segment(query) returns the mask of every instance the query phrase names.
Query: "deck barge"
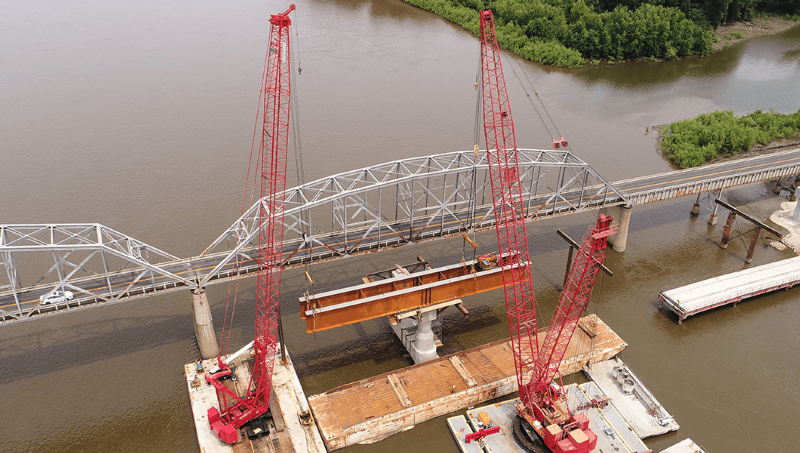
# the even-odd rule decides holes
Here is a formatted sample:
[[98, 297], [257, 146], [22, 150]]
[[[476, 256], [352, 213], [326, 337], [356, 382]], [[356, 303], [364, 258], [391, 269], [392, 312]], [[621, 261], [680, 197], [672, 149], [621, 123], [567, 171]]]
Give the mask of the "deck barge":
[[[506, 339], [345, 385], [324, 393], [308, 397], [308, 401], [328, 451], [355, 444], [376, 442], [396, 433], [407, 430], [424, 421], [515, 392], [517, 385], [510, 340]], [[594, 314], [581, 319], [560, 367], [561, 374], [566, 375], [579, 371], [587, 364], [607, 360], [622, 351], [628, 345]], [[542, 342], [546, 333], [542, 330], [539, 334]]]
[[[211, 429], [208, 420], [207, 409], [218, 405], [215, 388], [205, 381], [204, 374], [217, 366], [216, 358], [185, 364], [185, 374], [200, 452], [209, 453], [326, 453], [325, 447], [310, 412], [306, 398], [287, 351], [286, 364], [276, 359], [273, 371], [272, 387], [270, 397], [270, 408], [273, 418], [269, 425], [269, 433], [263, 437], [251, 439], [239, 432], [239, 441], [233, 445], [226, 444], [218, 439]], [[249, 379], [250, 368], [252, 364], [250, 357], [251, 343], [232, 355], [228, 362], [237, 377], [235, 384], [238, 394], [243, 395]]]
[[687, 317], [725, 305], [735, 305], [741, 300], [781, 289], [787, 289], [800, 283], [800, 257], [795, 257], [712, 278], [674, 289], [663, 291], [659, 294], [660, 307], [666, 307], [677, 315], [679, 325]]

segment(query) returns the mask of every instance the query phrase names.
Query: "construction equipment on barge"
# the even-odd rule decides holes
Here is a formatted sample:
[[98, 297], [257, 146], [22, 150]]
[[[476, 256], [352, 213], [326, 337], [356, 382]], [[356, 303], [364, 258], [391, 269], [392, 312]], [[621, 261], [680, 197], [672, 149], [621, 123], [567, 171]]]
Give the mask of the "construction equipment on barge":
[[205, 378], [216, 390], [219, 406], [208, 409], [209, 424], [220, 440], [233, 445], [238, 439], [238, 429], [269, 412], [269, 400], [278, 341], [280, 280], [281, 274], [281, 254], [283, 242], [283, 220], [289, 123], [289, 105], [291, 89], [291, 78], [289, 44], [289, 13], [296, 9], [293, 3], [285, 12], [270, 16], [271, 31], [267, 53], [264, 86], [263, 123], [260, 146], [261, 204], [259, 219], [258, 263], [260, 268], [257, 279], [256, 314], [255, 336], [253, 346], [255, 359], [246, 395], [240, 397], [224, 382], [232, 378], [232, 370], [220, 355], [217, 360], [218, 370], [206, 374]]
[[490, 171], [499, 253], [498, 261], [503, 269], [503, 279], [515, 367], [520, 396], [514, 428], [515, 436], [524, 448], [536, 452], [544, 451], [544, 447], [555, 453], [588, 453], [595, 448], [597, 437], [588, 427], [589, 421], [585, 414], [569, 411], [566, 393], [553, 380], [580, 317], [587, 305], [597, 274], [604, 259], [608, 236], [616, 232], [611, 227], [611, 218], [601, 214], [595, 227], [587, 233], [572, 265], [553, 318], [544, 341], [540, 347], [536, 334], [536, 316], [530, 271], [524, 206], [521, 188], [513, 123], [491, 10], [481, 12], [480, 22], [483, 111], [485, 140]]

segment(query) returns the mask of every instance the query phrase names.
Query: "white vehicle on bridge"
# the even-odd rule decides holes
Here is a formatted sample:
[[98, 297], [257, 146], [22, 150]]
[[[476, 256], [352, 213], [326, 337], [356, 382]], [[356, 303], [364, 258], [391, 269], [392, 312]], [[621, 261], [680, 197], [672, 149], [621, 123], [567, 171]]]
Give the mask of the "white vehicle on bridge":
[[68, 291], [54, 291], [51, 293], [40, 296], [40, 302], [43, 304], [53, 304], [65, 302], [69, 300], [72, 300], [74, 296], [72, 292]]

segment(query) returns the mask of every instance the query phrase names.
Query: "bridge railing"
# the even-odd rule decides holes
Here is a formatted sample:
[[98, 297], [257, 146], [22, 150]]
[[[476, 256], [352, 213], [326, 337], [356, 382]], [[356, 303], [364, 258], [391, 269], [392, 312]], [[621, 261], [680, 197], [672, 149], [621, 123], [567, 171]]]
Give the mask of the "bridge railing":
[[[636, 205], [718, 190], [761, 181], [765, 181], [800, 174], [800, 164], [793, 162], [780, 163], [764, 168], [747, 169], [730, 174], [723, 172], [715, 173], [714, 169], [723, 167], [725, 162], [702, 167], [703, 172], [713, 175], [699, 179], [686, 177], [687, 181], [653, 188], [633, 189], [625, 190], [629, 205]], [[682, 175], [689, 175], [696, 172], [700, 169], [691, 169], [614, 182], [617, 187], [630, 187], [638, 181], [653, 180], [663, 176], [668, 176], [674, 180], [680, 181]]]

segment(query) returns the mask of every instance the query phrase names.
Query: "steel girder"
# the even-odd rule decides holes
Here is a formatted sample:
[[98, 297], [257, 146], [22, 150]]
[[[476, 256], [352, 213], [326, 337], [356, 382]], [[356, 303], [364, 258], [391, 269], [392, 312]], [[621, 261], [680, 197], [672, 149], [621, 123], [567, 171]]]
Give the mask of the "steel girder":
[[[493, 228], [494, 220], [486, 152], [462, 151], [400, 160], [335, 175], [287, 190], [284, 207], [284, 264], [296, 264], [369, 250], [377, 250], [427, 239], [452, 235], [466, 231]], [[609, 183], [587, 164], [567, 150], [519, 150], [519, 162], [527, 219], [531, 220], [627, 203], [626, 196]], [[216, 267], [205, 276], [199, 286], [204, 285], [229, 263], [251, 259], [252, 242], [257, 236], [259, 210], [264, 201], [258, 201], [200, 255], [226, 254]]]
[[[51, 294], [57, 290], [72, 290], [75, 294], [75, 299], [64, 305], [80, 305], [82, 301], [115, 302], [137, 284], [147, 286], [156, 279], [191, 288], [197, 288], [196, 281], [179, 276], [165, 269], [159, 263], [181, 261], [177, 257], [100, 224], [43, 224], [39, 225], [0, 225], [0, 264], [4, 268], [0, 273], [0, 294], [7, 301], [9, 295], [13, 297], [13, 304], [0, 307], [0, 317], [1, 321], [25, 319], [45, 311], [58, 310], [57, 306], [42, 306], [38, 296]], [[102, 277], [103, 284], [98, 285], [98, 276]], [[27, 287], [21, 284], [23, 274]]]

